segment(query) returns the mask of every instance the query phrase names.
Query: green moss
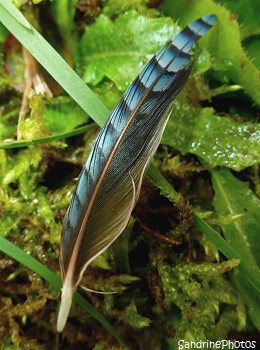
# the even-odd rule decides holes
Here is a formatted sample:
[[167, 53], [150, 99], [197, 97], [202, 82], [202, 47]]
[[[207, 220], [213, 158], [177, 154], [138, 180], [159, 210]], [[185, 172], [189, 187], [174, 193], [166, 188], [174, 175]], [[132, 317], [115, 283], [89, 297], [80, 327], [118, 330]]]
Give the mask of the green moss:
[[171, 311], [173, 306], [177, 306], [181, 313], [181, 315], [174, 339], [177, 343], [177, 339], [184, 339], [187, 341], [191, 339], [196, 341], [209, 339], [213, 340], [226, 339], [230, 331], [241, 327], [240, 321], [242, 316], [244, 326], [246, 317], [245, 309], [242, 308], [243, 314], [241, 316], [241, 305], [243, 305], [242, 299], [235, 290], [235, 286], [230, 283], [224, 273], [238, 265], [239, 261], [232, 260], [221, 263], [205, 263], [197, 264], [193, 263], [179, 264], [173, 267], [164, 262], [160, 263], [158, 269], [162, 281], [165, 298], [165, 306]]

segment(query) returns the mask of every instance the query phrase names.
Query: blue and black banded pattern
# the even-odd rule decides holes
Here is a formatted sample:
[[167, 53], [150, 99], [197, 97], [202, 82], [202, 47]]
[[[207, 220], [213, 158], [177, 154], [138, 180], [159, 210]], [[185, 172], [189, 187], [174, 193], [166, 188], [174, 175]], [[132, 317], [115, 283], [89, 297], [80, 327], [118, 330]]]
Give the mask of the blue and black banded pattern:
[[[191, 70], [191, 57], [193, 44], [209, 31], [216, 19], [214, 15], [208, 15], [191, 23], [181, 32], [166, 44], [148, 63], [143, 69], [140, 74], [132, 83], [124, 94], [122, 99], [116, 106], [99, 134], [92, 150], [79, 178], [64, 224], [64, 228], [61, 243], [61, 256], [60, 260], [64, 280], [70, 275], [72, 289], [76, 287], [80, 281], [83, 272], [91, 261], [105, 250], [118, 236], [126, 226], [132, 210], [138, 198], [143, 176], [158, 146], [168, 119], [168, 111], [177, 95], [181, 92], [187, 80]], [[73, 273], [67, 274], [70, 269]]]

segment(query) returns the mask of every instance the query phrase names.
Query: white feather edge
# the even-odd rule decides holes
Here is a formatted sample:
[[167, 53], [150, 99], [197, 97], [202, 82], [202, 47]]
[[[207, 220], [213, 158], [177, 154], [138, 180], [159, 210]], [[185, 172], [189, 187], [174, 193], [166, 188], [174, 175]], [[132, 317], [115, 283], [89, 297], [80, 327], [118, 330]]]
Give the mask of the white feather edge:
[[73, 286], [72, 279], [73, 281], [73, 271], [69, 270], [63, 282], [63, 286], [62, 290], [61, 301], [59, 312], [57, 320], [57, 332], [62, 332], [65, 326], [69, 313], [72, 303], [73, 295], [82, 278], [85, 271], [88, 266], [94, 259], [105, 251], [116, 239], [122, 232], [126, 226], [130, 218], [133, 209], [139, 197], [141, 187], [144, 174], [158, 146], [162, 136], [164, 129], [169, 118], [170, 113], [166, 113], [167, 116], [159, 129], [158, 135], [155, 131], [155, 137], [150, 140], [152, 145], [150, 149], [151, 150], [150, 155], [147, 160], [143, 169], [140, 177], [136, 188], [136, 186], [130, 172], [129, 173], [132, 182], [132, 186], [133, 192], [132, 199], [128, 207], [122, 212], [120, 216], [123, 217], [123, 220], [117, 222], [121, 222], [120, 226], [117, 228], [117, 232], [114, 236], [112, 240], [101, 250], [96, 253], [84, 266], [81, 271], [77, 283]]
[[[86, 269], [91, 262], [98, 256], [104, 252], [121, 233], [127, 224], [136, 201], [136, 189], [135, 184], [132, 178], [130, 173], [129, 173], [132, 183], [133, 187], [133, 191], [132, 200], [127, 208], [121, 214], [122, 218], [123, 216], [125, 220], [121, 220], [121, 224], [117, 230], [118, 233], [114, 237], [112, 241], [111, 241], [101, 250], [88, 261], [81, 270], [77, 284], [73, 287], [72, 281], [72, 277], [73, 277], [72, 273], [68, 273], [64, 281], [62, 291], [60, 308], [57, 321], [57, 332], [62, 332], [66, 323], [68, 317], [72, 302], [73, 294], [81, 280]], [[139, 194], [142, 182], [140, 178], [137, 194]], [[92, 290], [84, 287], [83, 287], [86, 291], [96, 292]]]

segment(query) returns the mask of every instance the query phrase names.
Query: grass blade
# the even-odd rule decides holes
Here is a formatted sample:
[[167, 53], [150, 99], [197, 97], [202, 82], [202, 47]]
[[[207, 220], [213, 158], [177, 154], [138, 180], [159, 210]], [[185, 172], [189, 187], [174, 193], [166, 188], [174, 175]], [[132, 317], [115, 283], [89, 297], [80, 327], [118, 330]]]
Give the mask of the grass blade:
[[242, 255], [238, 252], [222, 237], [210, 226], [196, 214], [193, 212], [194, 222], [196, 225], [203, 233], [205, 235], [213, 242], [222, 254], [226, 256], [226, 258], [231, 259], [235, 258], [240, 259], [240, 263], [237, 268], [241, 273], [246, 280], [251, 284], [258, 293], [260, 293], [260, 277], [258, 273], [253, 271], [247, 267], [247, 262], [240, 256]]
[[[23, 265], [27, 267], [33, 271], [38, 274], [49, 283], [54, 291], [57, 292], [61, 289], [62, 285], [61, 279], [53, 272], [37, 260], [30, 255], [25, 252], [14, 244], [10, 242], [4, 237], [0, 237], [0, 251], [8, 255]], [[74, 300], [83, 308], [103, 325], [115, 338], [121, 346], [126, 347], [123, 341], [112, 326], [92, 305], [84, 298], [78, 293], [75, 293], [75, 297]]]
[[99, 125], [103, 125], [108, 116], [109, 112], [106, 108], [94, 94], [90, 89], [80, 78], [76, 73], [53, 48], [41, 35], [35, 28], [31, 26], [30, 29], [23, 24], [21, 18], [24, 18], [18, 9], [8, 1], [0, 0], [0, 20], [3, 24], [34, 57], [64, 89]]
[[81, 127], [77, 128], [71, 131], [64, 133], [55, 135], [51, 135], [46, 137], [41, 138], [28, 141], [26, 140], [19, 141], [3, 142], [0, 143], [0, 149], [10, 149], [27, 147], [31, 145], [33, 145], [52, 142], [52, 141], [56, 141], [74, 136], [84, 133], [94, 128], [96, 124], [91, 124]]
[[[253, 271], [247, 267], [247, 262], [243, 258], [239, 252], [238, 252], [223, 238], [210, 226], [195, 213], [193, 211], [194, 222], [196, 226], [200, 229], [202, 233], [208, 237], [216, 246], [222, 254], [226, 256], [226, 258], [231, 259], [235, 258], [240, 259], [240, 263], [237, 268], [243, 276], [253, 287], [260, 294], [260, 277], [257, 271]], [[148, 173], [151, 180], [161, 191], [168, 199], [174, 203], [178, 203], [181, 197], [181, 195], [174, 190], [171, 185], [154, 166], [152, 167], [150, 166]]]
[[11, 1], [3, 1], [1, 0], [0, 3], [10, 14], [11, 15], [18, 21], [21, 25], [30, 30], [32, 29], [32, 27], [31, 25], [18, 9], [13, 5]]

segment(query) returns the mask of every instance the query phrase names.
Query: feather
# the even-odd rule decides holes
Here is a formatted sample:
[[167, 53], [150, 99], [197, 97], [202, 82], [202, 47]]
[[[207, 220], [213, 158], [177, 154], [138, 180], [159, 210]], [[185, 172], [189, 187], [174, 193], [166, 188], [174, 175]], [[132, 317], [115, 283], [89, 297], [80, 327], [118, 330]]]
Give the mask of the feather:
[[173, 101], [183, 88], [191, 71], [191, 51], [193, 44], [211, 28], [217, 18], [213, 15], [208, 15], [191, 23], [185, 29], [166, 44], [148, 63], [137, 78], [131, 84], [101, 130], [87, 161], [81, 173], [69, 208], [64, 223], [60, 246], [60, 263], [63, 282], [61, 304], [57, 324], [58, 333], [62, 331], [66, 322], [72, 301], [73, 294], [80, 282], [83, 274], [89, 264], [109, 246], [120, 234], [126, 226], [140, 193], [143, 176], [158, 146], [168, 119], [168, 111]]

